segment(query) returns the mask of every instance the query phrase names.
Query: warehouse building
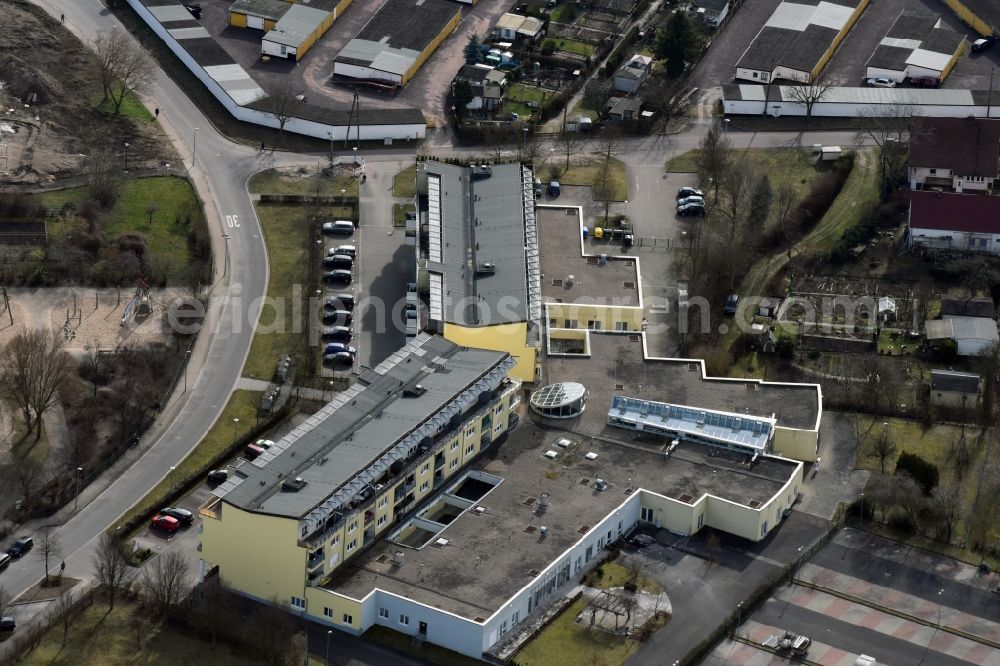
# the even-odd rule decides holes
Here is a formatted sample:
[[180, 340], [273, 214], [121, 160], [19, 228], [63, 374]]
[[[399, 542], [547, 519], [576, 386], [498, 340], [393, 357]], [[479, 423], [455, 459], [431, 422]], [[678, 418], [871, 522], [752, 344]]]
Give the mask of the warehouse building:
[[537, 356], [539, 344], [541, 311], [539, 254], [536, 231], [532, 169], [518, 164], [465, 167], [427, 160], [420, 163], [417, 174], [417, 210], [421, 228], [417, 251], [417, 283], [424, 305], [419, 313], [420, 327], [459, 344], [508, 352], [518, 362], [511, 374], [522, 381], [533, 382], [539, 370]]
[[262, 30], [266, 32], [272, 30], [276, 24], [293, 5], [283, 0], [237, 0], [229, 7], [229, 22], [231, 26], [236, 27]]
[[308, 3], [286, 2], [279, 0], [238, 0], [229, 8], [230, 26], [264, 30], [260, 50], [264, 56], [286, 58], [299, 62], [350, 4], [353, 0], [312, 0]]
[[944, 4], [951, 8], [965, 24], [970, 26], [980, 35], [984, 37], [993, 34], [1000, 34], [1000, 4], [994, 0], [943, 0]]
[[964, 50], [964, 36], [944, 27], [939, 17], [902, 11], [867, 63], [866, 76], [870, 78], [886, 78], [899, 82], [909, 79], [934, 79], [940, 82], [945, 79], [957, 63]]
[[443, 41], [455, 30], [461, 19], [461, 6], [449, 0], [388, 0], [355, 37], [349, 41], [334, 59], [334, 74], [394, 88], [405, 85]]
[[768, 83], [776, 79], [783, 79], [807, 83], [815, 80], [866, 7], [870, 0], [798, 0], [794, 2], [783, 2], [778, 6], [737, 63], [735, 75], [737, 79]]
[[[989, 111], [990, 117], [1000, 117], [1000, 92], [993, 90], [992, 104], [986, 104], [989, 94], [986, 90], [895, 88], [856, 87], [833, 87], [824, 92], [821, 99], [813, 104], [811, 116], [847, 117], [854, 118], [863, 113], [896, 113], [903, 117], [910, 117], [915, 114], [925, 117], [961, 118], [970, 116], [985, 117]], [[768, 115], [775, 117], [786, 115], [807, 116], [807, 107], [796, 94], [795, 86], [770, 86], [746, 84], [728, 84], [723, 86], [723, 110], [728, 115]]]

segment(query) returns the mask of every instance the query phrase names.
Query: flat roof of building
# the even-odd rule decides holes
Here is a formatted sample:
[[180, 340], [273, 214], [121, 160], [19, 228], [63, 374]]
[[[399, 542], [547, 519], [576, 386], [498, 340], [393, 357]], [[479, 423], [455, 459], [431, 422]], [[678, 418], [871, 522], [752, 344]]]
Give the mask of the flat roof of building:
[[793, 2], [781, 2], [735, 66], [739, 68], [770, 72], [780, 66], [803, 72], [810, 72], [814, 69], [859, 5], [861, 0], [797, 0]]
[[264, 35], [263, 39], [270, 42], [298, 48], [304, 42], [311, 37], [314, 33], [329, 16], [329, 12], [323, 9], [294, 3], [269, 32]]
[[[587, 245], [583, 246], [579, 215], [575, 208], [550, 207], [542, 206], [536, 208], [542, 275], [542, 295], [545, 302], [580, 303], [639, 307], [640, 303], [638, 258], [613, 256], [615, 252], [620, 252], [620, 245], [588, 238]], [[609, 254], [609, 259], [602, 264], [600, 254]], [[587, 255], [582, 254], [585, 247]]]
[[237, 0], [228, 8], [231, 13], [245, 14], [264, 18], [277, 21], [288, 11], [292, 4], [283, 0]]
[[749, 379], [703, 379], [702, 364], [696, 360], [679, 359], [673, 360], [643, 359], [643, 345], [632, 336], [590, 331], [590, 357], [551, 357], [547, 358], [547, 382], [573, 381], [581, 383], [591, 392], [587, 408], [576, 427], [578, 432], [590, 436], [620, 437], [620, 429], [607, 425], [607, 412], [613, 394], [729, 413], [776, 419], [776, 426], [803, 429], [817, 429], [820, 410], [820, 393], [815, 385], [770, 383]]
[[[441, 337], [421, 334], [374, 369], [363, 372], [358, 381], [251, 463], [240, 463], [228, 480], [213, 492], [227, 502], [248, 511], [299, 518], [324, 501], [452, 402], [476, 382], [509, 360], [507, 353], [461, 347]], [[298, 478], [306, 482], [302, 488], [286, 492], [282, 484]]]
[[[504, 479], [476, 504], [487, 508], [481, 515], [469, 509], [456, 518], [437, 536], [449, 540], [444, 547], [427, 546], [413, 551], [384, 540], [351, 562], [326, 587], [359, 600], [376, 587], [474, 620], [488, 618], [519, 590], [533, 581], [532, 570], [536, 575], [630, 497], [626, 492], [630, 478], [633, 486], [692, 503], [707, 493], [744, 505], [771, 500], [794, 474], [799, 462], [761, 456], [751, 472], [747, 468], [748, 455], [682, 442], [667, 459], [661, 453], [662, 438], [638, 437], [617, 428], [612, 437], [592, 440], [546, 423], [544, 431], [533, 418], [520, 423], [489, 458], [482, 458], [474, 467]], [[404, 552], [403, 566], [378, 561], [398, 549]], [[539, 515], [537, 500], [541, 493], [549, 493], [549, 507]], [[591, 402], [588, 409], [605, 415], [607, 406]], [[599, 492], [593, 483], [600, 477], [609, 487]], [[543, 456], [549, 450], [560, 452], [554, 461]], [[571, 447], [563, 448], [556, 442], [570, 439]], [[548, 527], [548, 535], [540, 536], [539, 526]], [[592, 461], [586, 457], [587, 453], [598, 454]]]
[[347, 43], [333, 61], [363, 66], [401, 76], [407, 72], [421, 54], [445, 28], [457, 13], [461, 12], [461, 5], [449, 0], [388, 0], [354, 38]]
[[868, 61], [866, 66], [902, 72], [909, 66], [916, 66], [937, 71], [943, 71], [964, 42], [964, 36], [949, 29], [941, 27], [940, 16], [913, 12], [903, 10], [899, 15]]
[[925, 322], [925, 333], [928, 340], [944, 339], [963, 340], [982, 340], [997, 342], [1000, 338], [995, 320], [986, 318], [957, 316], [948, 319], [936, 320], [929, 320]]
[[532, 177], [530, 170], [518, 164], [499, 164], [477, 169], [428, 160], [424, 164], [428, 177], [428, 229], [430, 246], [427, 257], [429, 273], [442, 277], [440, 287], [433, 286], [441, 295], [432, 295], [432, 317], [437, 318], [436, 308], [441, 307], [444, 321], [464, 326], [483, 326], [528, 321], [530, 308], [525, 210], [533, 205]]
[[978, 374], [958, 372], [946, 370], [933, 369], [931, 372], [931, 390], [937, 391], [975, 393], [979, 390], [981, 378]]

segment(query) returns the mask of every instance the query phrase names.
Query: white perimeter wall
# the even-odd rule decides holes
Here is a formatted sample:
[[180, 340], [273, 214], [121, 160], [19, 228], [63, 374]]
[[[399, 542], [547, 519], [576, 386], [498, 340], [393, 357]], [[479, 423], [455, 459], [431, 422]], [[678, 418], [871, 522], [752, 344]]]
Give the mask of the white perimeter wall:
[[[139, 0], [128, 0], [129, 4], [136, 12], [168, 47], [206, 87], [221, 104], [237, 119], [254, 124], [275, 128], [279, 126], [277, 120], [265, 112], [240, 106], [230, 96], [179, 43], [159, 22]], [[362, 125], [360, 129], [360, 140], [402, 139], [422, 139], [425, 135], [426, 125], [421, 123], [390, 125]], [[297, 118], [293, 118], [286, 123], [285, 130], [329, 141], [331, 132], [334, 140], [345, 140], [348, 129], [346, 125], [332, 125]], [[357, 127], [351, 127], [351, 138], [356, 137]]]
[[334, 62], [334, 73], [338, 75], [347, 76], [361, 79], [382, 80], [391, 82], [401, 86], [402, 78], [401, 76], [363, 66], [348, 63]]
[[[967, 117], [971, 115], [978, 117], [986, 117], [986, 107], [970, 105], [906, 105], [899, 108], [906, 109], [914, 108], [923, 117]], [[870, 112], [885, 105], [856, 103], [830, 103], [818, 102], [813, 106], [812, 115], [824, 117], [855, 117], [863, 111]], [[764, 101], [724, 100], [723, 104], [725, 115], [762, 115], [764, 111]], [[771, 101], [767, 108], [769, 115], [792, 116], [807, 116], [805, 106], [795, 101]], [[989, 117], [1000, 118], [1000, 108], [993, 106]], [[774, 114], [776, 106], [778, 113]]]

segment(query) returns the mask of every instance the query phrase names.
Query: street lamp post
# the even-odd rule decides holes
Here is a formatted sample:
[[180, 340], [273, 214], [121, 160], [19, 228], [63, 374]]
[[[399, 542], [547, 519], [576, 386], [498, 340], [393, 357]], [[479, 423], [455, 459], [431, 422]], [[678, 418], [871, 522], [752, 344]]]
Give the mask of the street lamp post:
[[943, 587], [937, 592], [938, 600], [938, 620], [931, 637], [926, 645], [919, 663], [923, 663], [925, 659], [930, 646], [933, 642], [940, 627], [941, 623], [942, 607], [940, 598], [944, 591]]
[[325, 661], [325, 666], [329, 666], [329, 642], [332, 635], [332, 630], [328, 630], [327, 633], [326, 638]]
[[235, 455], [236, 449], [239, 418], [233, 417], [234, 429], [233, 448], [233, 452]]
[[124, 172], [128, 173], [128, 150], [130, 145], [129, 142], [124, 142]]
[[80, 476], [83, 469], [82, 467], [76, 467], [76, 495], [74, 501], [74, 510], [78, 509], [78, 503], [80, 491]]
[[228, 242], [230, 238], [230, 234], [223, 234], [222, 237], [224, 238], [225, 242], [224, 271], [223, 277], [227, 275], [229, 266], [229, 251]]
[[627, 211], [628, 203], [629, 203], [628, 199], [625, 199], [624, 201], [625, 213], [624, 217], [627, 219], [628, 217]]
[[170, 466], [168, 474], [170, 479], [171, 485], [171, 494], [173, 494], [175, 487], [175, 483], [174, 472], [177, 466]]
[[195, 127], [193, 131], [192, 159], [192, 167], [194, 167], [196, 158], [197, 134], [200, 128]]
[[859, 526], [859, 530], [863, 529], [864, 502], [864, 489], [861, 490], [860, 499]]
[[738, 602], [737, 607], [737, 618], [736, 631], [734, 632], [738, 637], [739, 633], [739, 629], [741, 625], [741, 614], [742, 606], [743, 602]]
[[187, 391], [187, 380], [188, 368], [190, 357], [191, 351], [187, 350], [185, 355], [184, 378], [184, 393], [188, 392]]
[[330, 139], [330, 161], [332, 167], [334, 158], [334, 136], [333, 132], [327, 132]]

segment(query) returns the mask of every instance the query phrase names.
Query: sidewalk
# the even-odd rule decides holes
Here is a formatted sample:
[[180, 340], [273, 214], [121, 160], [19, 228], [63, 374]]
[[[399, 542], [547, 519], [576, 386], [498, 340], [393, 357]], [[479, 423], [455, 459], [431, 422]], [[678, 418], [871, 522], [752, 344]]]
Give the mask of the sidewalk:
[[[288, 387], [289, 390], [299, 397], [322, 402], [326, 402], [333, 398], [333, 391], [303, 387]], [[271, 384], [264, 380], [240, 377], [235, 386], [235, 390], [247, 390], [261, 392], [266, 391]]]

